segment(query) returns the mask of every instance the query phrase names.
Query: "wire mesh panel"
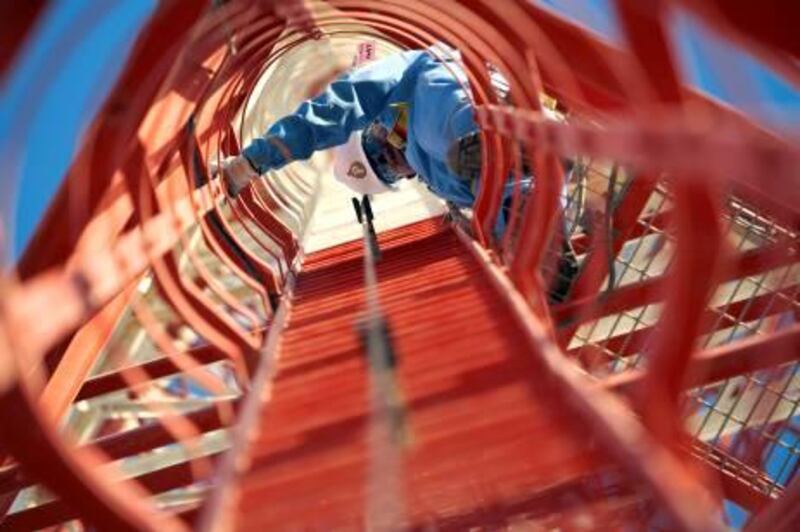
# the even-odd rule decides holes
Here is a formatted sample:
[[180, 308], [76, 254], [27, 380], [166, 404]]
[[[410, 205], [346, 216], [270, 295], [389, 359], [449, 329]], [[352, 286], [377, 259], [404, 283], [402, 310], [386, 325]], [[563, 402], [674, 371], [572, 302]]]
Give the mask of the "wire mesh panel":
[[[726, 494], [752, 513], [762, 509], [770, 498], [777, 497], [794, 477], [797, 467], [796, 427], [797, 389], [797, 363], [774, 364], [768, 359], [756, 364], [763, 369], [748, 372], [744, 365], [740, 375], [714, 382], [713, 377], [700, 376], [708, 385], [690, 389], [683, 406], [687, 431], [698, 441], [692, 445], [692, 454], [753, 491], [748, 495], [730, 482]], [[582, 311], [577, 310], [557, 322], [570, 355], [588, 371], [602, 379], [635, 368], [646, 368], [647, 356], [658, 340], [656, 333], [663, 305], [659, 296], [645, 297], [649, 304], [641, 305], [642, 299], [616, 304], [615, 294], [624, 293], [623, 287], [640, 285], [662, 277], [668, 272], [675, 239], [666, 225], [670, 215], [669, 182], [665, 181], [654, 189], [637, 219], [632, 235], [619, 249], [602, 282], [599, 295], [586, 304], [586, 319], [580, 324], [571, 320]], [[735, 350], [737, 345], [793, 330], [797, 322], [797, 234], [735, 196], [728, 197], [722, 219], [730, 254], [738, 259], [739, 266], [728, 273], [708, 302], [696, 342], [697, 348], [707, 350]], [[584, 247], [589, 238], [581, 225], [574, 223], [573, 237], [579, 262], [585, 266], [598, 245]], [[597, 172], [602, 192], [610, 174]], [[575, 186], [589, 188], [590, 180]], [[603, 219], [600, 226], [612, 222]]]

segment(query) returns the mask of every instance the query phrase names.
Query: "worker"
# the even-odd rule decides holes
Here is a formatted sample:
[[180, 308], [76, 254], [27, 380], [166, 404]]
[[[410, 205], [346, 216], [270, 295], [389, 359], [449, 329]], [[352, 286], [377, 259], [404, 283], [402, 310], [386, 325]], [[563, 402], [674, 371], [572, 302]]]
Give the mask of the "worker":
[[[436, 196], [463, 208], [471, 208], [475, 200], [480, 169], [480, 142], [472, 104], [466, 89], [466, 77], [455, 52], [440, 46], [427, 50], [412, 50], [393, 54], [349, 71], [330, 84], [323, 93], [300, 104], [296, 111], [274, 122], [262, 137], [256, 138], [237, 155], [221, 160], [220, 168], [229, 194], [235, 196], [255, 178], [268, 171], [278, 169], [293, 161], [308, 159], [315, 151], [334, 148], [334, 177], [359, 194], [374, 194], [394, 190], [400, 180], [417, 176]], [[510, 181], [506, 187], [504, 204], [495, 231], [501, 235], [514, 187]], [[437, 50], [450, 52], [445, 54], [431, 53]]]
[[417, 176], [436, 195], [461, 207], [471, 207], [475, 198], [475, 183], [458, 175], [447, 163], [448, 150], [460, 138], [477, 131], [472, 105], [463, 85], [466, 81], [462, 68], [455, 59], [437, 58], [427, 51], [415, 50], [393, 54], [350, 71], [331, 83], [322, 94], [301, 104], [295, 112], [275, 122], [262, 137], [256, 139], [237, 156], [223, 159], [221, 167], [230, 193], [234, 196], [256, 177], [270, 170], [278, 169], [293, 161], [307, 159], [316, 151], [335, 147], [334, 176], [359, 193], [378, 193], [392, 190], [400, 179]]

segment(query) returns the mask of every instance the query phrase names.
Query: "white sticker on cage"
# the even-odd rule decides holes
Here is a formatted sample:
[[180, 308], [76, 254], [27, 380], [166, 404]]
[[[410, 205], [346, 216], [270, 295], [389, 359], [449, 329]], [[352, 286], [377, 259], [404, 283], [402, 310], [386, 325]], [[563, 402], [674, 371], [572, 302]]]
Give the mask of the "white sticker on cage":
[[357, 49], [357, 53], [354, 59], [354, 66], [358, 66], [374, 59], [376, 55], [376, 41], [367, 41], [359, 43]]

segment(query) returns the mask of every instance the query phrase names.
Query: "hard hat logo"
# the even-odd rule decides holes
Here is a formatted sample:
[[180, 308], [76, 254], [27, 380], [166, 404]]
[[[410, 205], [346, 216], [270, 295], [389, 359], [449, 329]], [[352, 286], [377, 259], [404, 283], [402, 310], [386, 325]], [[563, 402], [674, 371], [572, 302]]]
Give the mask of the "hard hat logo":
[[363, 163], [357, 161], [351, 164], [347, 172], [347, 175], [355, 179], [362, 179], [366, 177], [367, 173], [366, 168]]
[[362, 144], [362, 131], [358, 130], [352, 133], [347, 142], [334, 148], [334, 165], [333, 172], [334, 178], [358, 194], [375, 194], [393, 190], [390, 186], [382, 182], [376, 174], [367, 157]]

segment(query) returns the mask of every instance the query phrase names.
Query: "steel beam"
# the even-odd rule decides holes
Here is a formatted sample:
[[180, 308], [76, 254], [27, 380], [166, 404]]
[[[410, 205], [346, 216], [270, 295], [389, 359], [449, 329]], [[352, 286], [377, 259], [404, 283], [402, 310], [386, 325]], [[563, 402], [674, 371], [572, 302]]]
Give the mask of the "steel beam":
[[[764, 336], [757, 336], [709, 350], [702, 351], [694, 356], [686, 373], [686, 379], [682, 387], [690, 388], [712, 383], [759, 370], [799, 360], [800, 356], [800, 325], [793, 326]], [[610, 377], [603, 382], [605, 387], [629, 394], [633, 393], [634, 389], [643, 385], [644, 372], [640, 370], [630, 370]]]
[[[83, 400], [128, 388], [130, 384], [125, 377], [125, 372], [131, 370], [143, 373], [153, 380], [176, 374], [184, 371], [169, 357], [163, 357], [154, 360], [112, 372], [93, 377], [83, 382], [76, 396], [76, 401]], [[186, 352], [200, 367], [227, 359], [226, 354], [214, 346], [206, 345]]]
[[[783, 140], [768, 138], [758, 132], [732, 126], [721, 131], [704, 123], [697, 123], [664, 110], [652, 110], [653, 117], [647, 120], [632, 117], [628, 120], [608, 119], [602, 129], [588, 124], [563, 124], [543, 119], [539, 114], [497, 106], [477, 106], [476, 111], [479, 122], [484, 129], [518, 139], [542, 150], [551, 150], [565, 157], [572, 157], [576, 153], [613, 160], [641, 171], [670, 172], [677, 176], [702, 172], [706, 178], [731, 187], [733, 192], [791, 228], [797, 228], [800, 224], [797, 206], [800, 202], [800, 177], [797, 172], [800, 161], [800, 151]], [[769, 173], [775, 180], [763, 181], [757, 176]]]
[[[612, 292], [602, 299], [598, 299], [594, 296], [564, 303], [553, 308], [552, 313], [556, 326], [562, 328], [582, 323], [657, 302], [663, 298], [664, 278], [658, 277], [622, 286]], [[795, 253], [782, 244], [772, 244], [746, 251], [733, 258], [724, 272], [722, 272], [718, 281], [724, 282], [758, 274], [797, 262]]]
[[[6, 516], [1, 525], [3, 530], [14, 531], [30, 531], [55, 526], [76, 519], [80, 519], [89, 523], [88, 517], [61, 501], [53, 501]], [[152, 494], [157, 494], [189, 485], [206, 479], [196, 479], [190, 463], [184, 462], [135, 477], [135, 480]], [[216, 460], [220, 455], [216, 454], [207, 457]]]
[[[167, 445], [178, 443], [165, 425], [160, 422], [156, 421], [137, 428], [102, 437], [86, 444], [85, 446], [92, 446], [103, 452], [109, 460], [116, 460], [129, 457]], [[223, 412], [229, 408], [234, 413], [240, 401], [226, 401], [188, 413], [184, 419], [193, 425], [198, 432], [207, 433], [224, 427], [230, 424], [234, 419], [224, 419]], [[34, 481], [26, 476], [16, 464], [0, 469], [0, 494], [12, 493], [34, 484]]]
[[[769, 292], [750, 298], [707, 309], [701, 321], [700, 334], [707, 334], [733, 327], [768, 316], [773, 316], [788, 311], [797, 311], [800, 303], [792, 292], [797, 290], [798, 284], [773, 292]], [[653, 327], [648, 326], [578, 346], [567, 351], [571, 357], [582, 358], [592, 358], [596, 355], [603, 360], [613, 357], [629, 357], [639, 352], [652, 339]]]
[[21, 47], [25, 42], [36, 22], [43, 18], [43, 9], [48, 3], [44, 0], [31, 0], [20, 4], [4, 3], [0, 4], [0, 19], [2, 23], [0, 31], [0, 78], [6, 78], [7, 70], [12, 63]]
[[73, 454], [53, 431], [47, 430], [41, 413], [37, 411], [34, 398], [26, 397], [25, 391], [17, 387], [13, 387], [0, 393], [0, 423], [4, 428], [3, 438], [7, 449], [22, 464], [27, 474], [67, 500], [71, 511], [78, 512], [98, 527], [119, 530], [131, 530], [154, 529], [179, 530], [179, 526], [167, 516], [153, 513], [141, 490], [129, 484], [116, 484], [113, 489], [108, 479], [97, 480], [96, 469], [102, 464], [95, 453]]
[[123, 313], [136, 293], [136, 279], [130, 285], [115, 297], [74, 335], [55, 371], [50, 377], [42, 393], [40, 400], [43, 407], [55, 422], [60, 419], [72, 403], [82, 384], [93, 367], [102, 349], [110, 337]]
[[767, 507], [775, 499], [768, 494], [773, 488], [771, 480], [762, 472], [748, 466], [720, 449], [696, 440], [691, 443], [689, 452], [699, 460], [713, 468], [718, 474], [717, 479], [726, 498], [731, 500], [752, 513], [756, 513]]

